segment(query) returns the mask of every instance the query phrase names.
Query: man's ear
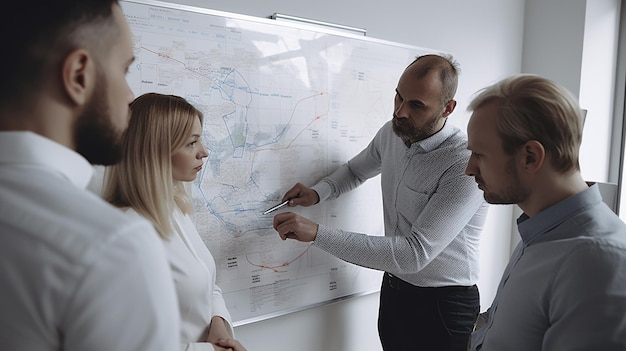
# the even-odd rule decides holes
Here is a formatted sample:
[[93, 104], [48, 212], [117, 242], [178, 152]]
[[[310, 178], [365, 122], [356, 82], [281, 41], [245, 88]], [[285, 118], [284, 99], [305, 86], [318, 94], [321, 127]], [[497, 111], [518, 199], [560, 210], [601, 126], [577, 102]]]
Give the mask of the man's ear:
[[445, 118], [449, 116], [454, 110], [456, 106], [457, 103], [456, 100], [452, 99], [453, 100], [448, 101], [444, 107], [444, 110], [442, 116]]
[[535, 173], [542, 167], [545, 161], [546, 155], [545, 150], [543, 146], [540, 142], [535, 140], [532, 140], [525, 143], [522, 148], [522, 161], [524, 164], [524, 169], [530, 172]]
[[87, 51], [80, 49], [72, 52], [66, 57], [63, 63], [62, 80], [65, 91], [71, 101], [78, 105], [84, 105], [88, 100], [93, 88], [92, 86], [95, 80], [95, 63]]

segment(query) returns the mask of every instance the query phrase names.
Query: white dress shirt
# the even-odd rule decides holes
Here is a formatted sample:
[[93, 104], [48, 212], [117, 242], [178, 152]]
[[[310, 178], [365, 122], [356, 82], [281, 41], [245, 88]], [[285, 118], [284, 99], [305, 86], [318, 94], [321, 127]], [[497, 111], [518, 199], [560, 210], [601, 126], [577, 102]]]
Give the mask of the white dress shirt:
[[0, 312], [0, 350], [41, 350], [88, 351], [179, 350], [179, 319], [174, 288], [163, 245], [149, 222], [129, 216], [111, 206], [94, 194], [85, 190], [92, 174], [92, 166], [79, 154], [59, 144], [31, 132], [0, 132]]
[[[173, 232], [171, 238], [164, 242], [177, 292], [181, 321], [181, 342], [187, 344], [206, 341], [207, 335], [207, 328], [214, 316], [221, 316], [227, 323], [231, 336], [234, 334], [231, 321], [231, 317], [228, 311], [220, 289], [216, 284], [216, 268], [214, 258], [200, 237], [190, 216], [184, 214], [177, 206], [172, 215]], [[212, 349], [209, 344], [187, 345], [187, 349], [191, 347], [197, 348], [203, 346]], [[128, 213], [141, 216], [132, 209], [128, 209]]]
[[467, 137], [456, 127], [447, 123], [440, 131], [426, 139], [413, 143], [408, 149], [400, 138], [393, 133], [391, 120], [381, 128], [372, 141], [363, 151], [312, 187], [319, 194], [320, 202], [337, 197], [357, 187], [365, 181], [380, 174], [381, 179], [385, 232], [385, 236], [377, 236], [355, 233], [320, 225], [315, 242], [316, 246], [344, 260], [361, 266], [388, 272], [416, 286], [433, 287], [456, 285], [470, 286], [478, 282], [479, 258], [478, 252], [481, 234], [488, 210], [488, 205], [485, 201], [473, 178], [463, 174], [470, 154], [466, 147]]

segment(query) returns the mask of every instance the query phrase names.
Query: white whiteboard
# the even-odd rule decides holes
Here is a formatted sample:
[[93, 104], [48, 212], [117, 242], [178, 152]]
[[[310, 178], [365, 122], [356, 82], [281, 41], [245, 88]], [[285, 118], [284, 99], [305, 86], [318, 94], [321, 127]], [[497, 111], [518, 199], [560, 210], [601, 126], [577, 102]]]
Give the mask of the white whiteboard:
[[[236, 326], [348, 297], [379, 291], [381, 273], [342, 261], [307, 243], [281, 240], [272, 228], [272, 216], [264, 216], [260, 212], [278, 203], [284, 193], [298, 181], [310, 186], [364, 148], [382, 124], [391, 118], [396, 84], [404, 68], [418, 55], [436, 51], [297, 24], [153, 1], [122, 1], [121, 6], [131, 26], [136, 59], [127, 77], [135, 95], [151, 92], [180, 95], [205, 113], [203, 141], [210, 154], [206, 164], [192, 188], [196, 211], [196, 226], [216, 261], [217, 279]], [[323, 224], [374, 235], [383, 235], [383, 226], [379, 178], [374, 178], [346, 196], [308, 208], [290, 209]]]

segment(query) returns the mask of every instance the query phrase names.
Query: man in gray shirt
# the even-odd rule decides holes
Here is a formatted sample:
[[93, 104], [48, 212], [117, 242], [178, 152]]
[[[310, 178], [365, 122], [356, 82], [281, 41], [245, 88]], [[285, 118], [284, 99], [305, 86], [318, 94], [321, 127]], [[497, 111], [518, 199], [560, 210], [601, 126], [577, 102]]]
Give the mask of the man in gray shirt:
[[469, 148], [473, 152], [465, 172], [475, 179], [488, 202], [494, 204], [516, 204], [524, 211], [517, 221], [522, 240], [515, 249], [504, 273], [491, 307], [481, 315], [471, 340], [471, 350], [494, 351], [565, 350], [596, 350], [609, 351], [626, 350], [626, 226], [603, 201], [597, 185], [589, 187], [581, 176], [578, 158], [582, 135], [582, 112], [575, 99], [568, 91], [551, 81], [535, 75], [520, 75], [507, 78], [483, 90], [469, 105], [473, 113], [468, 126]]
[[484, 224], [487, 208], [479, 190], [463, 172], [469, 156], [466, 146], [466, 136], [457, 128], [445, 122], [456, 106], [454, 98], [458, 81], [457, 64], [450, 56], [426, 55], [419, 57], [406, 68], [397, 84], [393, 119], [384, 125], [365, 149], [330, 175], [310, 188], [298, 183], [284, 195], [290, 206], [310, 206], [323, 200], [335, 198], [357, 187], [369, 178], [381, 175], [385, 236], [360, 234], [320, 225], [291, 212], [279, 214], [274, 217], [274, 226], [282, 239], [290, 238], [302, 241], [314, 241], [314, 245], [346, 261], [369, 268], [385, 271], [381, 289], [378, 329], [384, 350], [465, 350], [479, 309], [479, 296], [477, 288], [479, 236]]

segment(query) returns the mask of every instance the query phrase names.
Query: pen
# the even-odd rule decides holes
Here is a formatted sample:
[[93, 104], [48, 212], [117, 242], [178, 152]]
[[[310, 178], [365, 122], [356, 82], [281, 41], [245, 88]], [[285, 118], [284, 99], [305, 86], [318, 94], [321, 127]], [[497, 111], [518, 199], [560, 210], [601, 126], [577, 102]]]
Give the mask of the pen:
[[287, 200], [263, 212], [263, 215], [265, 215], [277, 210], [289, 204], [290, 199], [287, 199]]

